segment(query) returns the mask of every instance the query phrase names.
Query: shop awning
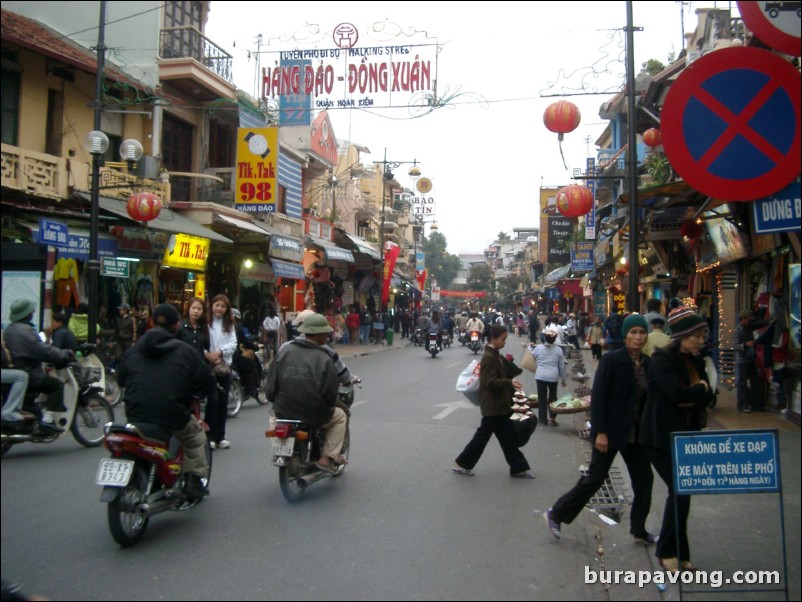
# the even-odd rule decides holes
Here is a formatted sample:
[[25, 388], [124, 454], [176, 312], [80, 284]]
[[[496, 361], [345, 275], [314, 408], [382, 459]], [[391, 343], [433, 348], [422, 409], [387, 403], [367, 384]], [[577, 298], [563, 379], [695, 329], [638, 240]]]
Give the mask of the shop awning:
[[284, 261], [273, 258], [271, 258], [270, 261], [274, 272], [277, 277], [287, 278], [299, 280], [305, 280], [305, 275], [303, 265]]
[[580, 279], [565, 279], [557, 284], [557, 288], [562, 295], [566, 295], [566, 292], [570, 292], [573, 296], [578, 297], [583, 297], [583, 290]]
[[545, 277], [544, 283], [547, 285], [553, 285], [558, 281], [562, 279], [567, 277], [570, 272], [571, 268], [571, 264], [566, 264], [565, 266], [556, 269], [548, 273]]
[[376, 260], [381, 260], [381, 255], [378, 248], [373, 247], [371, 243], [360, 237], [344, 232], [347, 238], [353, 242], [356, 247], [358, 252], [365, 254]]
[[350, 250], [341, 248], [336, 246], [331, 242], [309, 234], [306, 239], [312, 244], [322, 249], [325, 252], [327, 261], [343, 261], [351, 263], [355, 261], [352, 253]]
[[[159, 217], [146, 223], [147, 227], [156, 230], [174, 233], [182, 233], [205, 238], [220, 242], [233, 244], [232, 240], [181, 215], [167, 208], [162, 208]], [[136, 223], [128, 214], [125, 202], [116, 199], [100, 196], [99, 201], [99, 207], [103, 210], [114, 214]], [[77, 193], [86, 200], [90, 201], [92, 197], [87, 193]]]
[[244, 230], [258, 234], [266, 238], [268, 236], [268, 232], [264, 229], [248, 221], [225, 215], [217, 213], [214, 214], [214, 219], [234, 226], [239, 229]]

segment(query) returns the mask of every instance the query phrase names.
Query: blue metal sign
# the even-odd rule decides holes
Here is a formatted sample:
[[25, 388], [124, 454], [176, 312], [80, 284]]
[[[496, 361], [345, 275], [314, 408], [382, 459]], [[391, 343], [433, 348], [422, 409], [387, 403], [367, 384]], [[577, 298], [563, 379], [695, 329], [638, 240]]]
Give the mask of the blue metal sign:
[[59, 247], [67, 247], [69, 244], [69, 230], [67, 225], [62, 223], [49, 220], [44, 218], [40, 218], [39, 223], [39, 243]]
[[755, 201], [752, 205], [752, 215], [755, 234], [764, 234], [786, 232], [799, 232], [802, 218], [800, 187], [800, 179], [798, 178], [788, 186], [768, 197]]
[[575, 272], [591, 272], [594, 268], [594, 250], [595, 244], [593, 240], [579, 242], [571, 244], [571, 270]]
[[692, 432], [673, 433], [672, 438], [672, 457], [674, 469], [675, 494], [767, 493], [781, 491], [778, 433], [776, 429], [750, 429], [746, 430]]
[[561, 298], [561, 294], [557, 288], [549, 288], [546, 292], [546, 296], [548, 300], [558, 300]]

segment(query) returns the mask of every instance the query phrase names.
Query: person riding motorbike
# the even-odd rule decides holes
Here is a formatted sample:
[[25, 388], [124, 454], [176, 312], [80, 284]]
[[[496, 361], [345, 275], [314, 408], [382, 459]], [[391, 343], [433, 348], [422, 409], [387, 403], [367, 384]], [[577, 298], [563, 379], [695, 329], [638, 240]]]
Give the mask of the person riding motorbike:
[[63, 402], [64, 383], [57, 378], [46, 375], [42, 363], [65, 364], [74, 359], [73, 351], [58, 349], [41, 341], [32, 322], [33, 314], [37, 304], [31, 299], [18, 299], [12, 303], [9, 314], [10, 323], [4, 334], [5, 343], [15, 367], [28, 373], [29, 379], [28, 390], [48, 394], [46, 409], [40, 421], [40, 426], [44, 429], [55, 432], [64, 432], [54, 421], [54, 412], [67, 412]]
[[438, 347], [442, 347], [442, 334], [443, 326], [441, 320], [440, 315], [438, 311], [433, 311], [427, 323], [426, 330], [428, 334], [436, 334], [437, 338], [437, 343]]
[[237, 370], [243, 387], [247, 394], [258, 400], [260, 396], [259, 385], [262, 380], [262, 364], [256, 360], [255, 352], [258, 350], [258, 346], [247, 334], [241, 320], [241, 314], [238, 309], [232, 308], [232, 315], [235, 320], [235, 329], [238, 347], [233, 356], [232, 363]]
[[282, 346], [275, 360], [270, 366], [266, 391], [268, 399], [273, 401], [275, 414], [278, 419], [299, 420], [312, 426], [325, 428], [326, 434], [320, 459], [315, 463], [318, 469], [334, 473], [334, 465], [346, 462], [341, 456], [347, 425], [347, 414], [336, 405], [338, 388], [338, 375], [332, 358], [322, 347], [333, 330], [323, 315], [315, 313], [305, 318], [297, 330], [304, 335]]
[[[199, 390], [209, 396], [216, 391], [217, 382], [208, 365], [199, 352], [188, 343], [176, 339], [174, 335], [180, 316], [176, 308], [168, 304], [161, 304], [155, 308], [152, 318], [154, 326], [130, 348], [126, 352], [117, 372], [117, 379], [120, 386], [125, 388], [126, 421], [133, 423], [141, 422], [159, 425], [167, 429], [183, 444], [184, 454], [182, 470], [186, 475], [186, 493], [192, 497], [199, 498], [210, 493], [200, 479], [208, 479], [209, 469], [205, 453], [207, 437], [197, 418], [191, 413], [191, 402], [194, 392]], [[158, 384], [158, 394], [154, 394], [154, 383]]]
[[480, 340], [483, 336], [485, 326], [483, 322], [478, 318], [478, 314], [474, 311], [466, 324], [466, 331], [469, 333], [473, 331], [478, 331], [480, 334]]

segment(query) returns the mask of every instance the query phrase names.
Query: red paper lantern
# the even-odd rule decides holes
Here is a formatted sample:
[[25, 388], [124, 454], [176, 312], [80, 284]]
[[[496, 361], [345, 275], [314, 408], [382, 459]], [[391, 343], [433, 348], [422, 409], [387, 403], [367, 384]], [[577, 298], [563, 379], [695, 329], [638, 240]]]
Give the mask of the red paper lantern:
[[593, 193], [586, 187], [578, 185], [569, 185], [559, 190], [556, 199], [556, 205], [559, 212], [566, 217], [578, 217], [587, 214], [593, 206]]
[[126, 207], [129, 215], [133, 220], [141, 222], [148, 222], [158, 217], [162, 207], [162, 202], [156, 195], [150, 192], [138, 192], [129, 197]]
[[662, 144], [662, 139], [661, 130], [658, 128], [650, 128], [643, 133], [643, 140], [645, 144], [651, 148], [656, 148]]
[[544, 113], [543, 120], [546, 127], [551, 132], [558, 133], [560, 141], [562, 140], [565, 133], [569, 133], [578, 127], [581, 119], [581, 113], [576, 105], [568, 101], [561, 100], [548, 106]]

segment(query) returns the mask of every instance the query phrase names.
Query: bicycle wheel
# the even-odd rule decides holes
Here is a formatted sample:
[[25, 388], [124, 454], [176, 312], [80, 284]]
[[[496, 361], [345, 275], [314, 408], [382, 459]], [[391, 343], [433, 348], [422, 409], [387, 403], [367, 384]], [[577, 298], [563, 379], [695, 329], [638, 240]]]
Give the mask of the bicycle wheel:
[[114, 410], [104, 396], [98, 393], [92, 393], [83, 399], [79, 400], [70, 429], [75, 439], [81, 444], [87, 447], [97, 447], [101, 445], [104, 435], [103, 428], [106, 423], [114, 421]]

